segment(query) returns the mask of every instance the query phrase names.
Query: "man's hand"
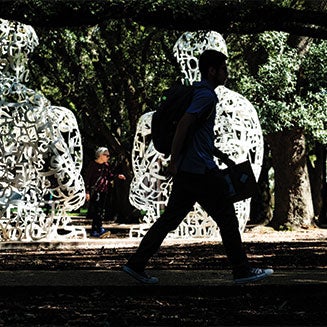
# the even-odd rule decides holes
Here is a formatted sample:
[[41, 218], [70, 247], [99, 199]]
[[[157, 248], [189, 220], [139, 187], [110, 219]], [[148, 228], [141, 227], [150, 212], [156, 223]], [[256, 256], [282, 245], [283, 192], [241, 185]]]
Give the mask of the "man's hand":
[[86, 193], [85, 200], [88, 202], [90, 199], [90, 194], [88, 193]]
[[171, 160], [166, 170], [165, 176], [168, 177], [174, 177], [177, 173], [177, 166], [178, 165], [174, 164]]

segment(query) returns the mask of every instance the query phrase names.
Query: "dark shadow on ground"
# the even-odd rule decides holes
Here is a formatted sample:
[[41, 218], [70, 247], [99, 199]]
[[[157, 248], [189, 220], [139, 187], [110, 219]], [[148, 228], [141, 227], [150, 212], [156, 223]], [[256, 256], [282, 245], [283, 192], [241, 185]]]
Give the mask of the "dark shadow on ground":
[[[188, 326], [325, 326], [327, 319], [327, 290], [326, 283], [319, 286], [314, 282], [313, 285], [296, 286], [259, 284], [258, 286], [203, 287], [195, 288], [187, 293], [181, 294], [178, 288], [173, 290], [153, 289], [147, 291], [146, 286], [137, 288], [140, 293], [133, 292], [125, 288], [124, 293], [104, 287], [24, 287], [17, 288], [3, 287], [0, 291], [0, 326]], [[31, 250], [27, 249], [16, 250], [0, 250], [1, 260], [0, 269], [9, 271], [28, 270], [119, 270], [134, 249], [130, 248], [108, 249], [93, 249], [49, 250], [45, 249]], [[326, 248], [327, 242], [287, 242], [283, 243], [245, 243], [252, 262], [258, 266], [268, 266], [278, 270], [326, 270], [327, 264]], [[229, 268], [221, 244], [206, 244], [182, 245], [163, 247], [150, 263], [149, 268], [157, 270], [225, 270]]]

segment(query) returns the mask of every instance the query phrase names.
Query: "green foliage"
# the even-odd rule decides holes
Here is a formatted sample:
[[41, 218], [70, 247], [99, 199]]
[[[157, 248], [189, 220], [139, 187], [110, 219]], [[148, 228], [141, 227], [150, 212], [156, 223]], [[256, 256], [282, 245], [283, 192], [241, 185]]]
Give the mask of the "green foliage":
[[303, 59], [302, 68], [302, 72], [303, 78], [306, 82], [306, 86], [308, 90], [314, 92], [318, 92], [322, 90], [327, 90], [327, 67], [326, 63], [327, 51], [327, 41], [323, 40], [315, 42], [310, 48], [306, 55]]
[[[35, 89], [40, 89], [53, 104], [64, 106], [74, 111], [77, 117], [84, 141], [84, 151], [93, 153], [94, 147], [100, 145], [108, 145], [104, 133], [110, 133], [114, 141], [128, 153], [131, 149], [137, 121], [142, 114], [154, 109], [162, 91], [179, 77], [180, 70], [176, 63], [172, 53], [172, 47], [181, 33], [172, 31], [164, 31], [140, 25], [127, 20], [121, 20], [82, 29], [36, 30], [41, 42], [31, 59], [31, 86]], [[230, 75], [229, 87], [245, 95], [256, 107], [265, 134], [287, 129], [302, 127], [313, 139], [326, 143], [326, 86], [327, 66], [324, 62], [327, 54], [326, 41], [314, 41], [303, 57], [296, 50], [287, 45], [289, 35], [281, 32], [268, 32], [255, 35], [232, 35], [227, 38], [230, 56]], [[173, 2], [169, 8], [177, 7], [177, 3]], [[186, 7], [187, 1], [178, 4]], [[98, 126], [103, 124], [108, 132]], [[160, 6], [161, 2], [153, 5]], [[138, 6], [142, 7], [142, 0]]]
[[74, 111], [77, 117], [84, 141], [84, 149], [93, 153], [94, 147], [100, 145], [109, 145], [103, 135], [104, 130], [98, 127], [103, 124], [117, 144], [128, 152], [131, 148], [137, 121], [144, 112], [153, 110], [156, 102], [162, 89], [166, 88], [178, 75], [174, 65], [174, 59], [170, 45], [174, 43], [177, 38], [173, 32], [166, 32], [142, 26], [128, 21], [112, 21], [107, 24], [76, 30], [65, 29], [46, 31], [41, 30], [37, 31], [40, 41], [40, 45], [36, 50], [30, 62], [31, 80], [33, 88], [40, 89], [53, 104], [64, 106]]
[[308, 136], [322, 143], [327, 143], [326, 119], [327, 98], [326, 93], [327, 87], [326, 83], [327, 67], [325, 60], [327, 52], [327, 41], [316, 41], [312, 42], [308, 51], [304, 55], [300, 55], [296, 48], [290, 47], [287, 43], [289, 35], [281, 32], [267, 32], [253, 36], [232, 36], [228, 38], [228, 44], [232, 51], [230, 63], [231, 69], [230, 85], [246, 96], [254, 105], [257, 109], [264, 132], [271, 133], [287, 129], [302, 128]]

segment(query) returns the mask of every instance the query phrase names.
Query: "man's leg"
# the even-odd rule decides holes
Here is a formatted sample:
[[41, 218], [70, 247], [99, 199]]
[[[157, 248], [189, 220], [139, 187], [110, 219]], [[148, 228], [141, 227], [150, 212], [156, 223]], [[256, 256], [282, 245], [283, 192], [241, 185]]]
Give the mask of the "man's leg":
[[192, 209], [195, 202], [194, 195], [185, 188], [184, 178], [183, 175], [175, 178], [171, 194], [165, 211], [157, 221], [152, 226], [143, 238], [137, 250], [130, 258], [126, 266], [133, 269], [136, 272], [144, 272], [145, 267], [149, 260], [159, 249], [163, 241], [169, 232], [177, 228], [188, 212]]
[[[244, 283], [259, 280], [273, 274], [273, 269], [267, 269], [251, 268], [242, 242], [239, 226], [238, 219], [236, 215], [233, 203], [229, 201], [224, 192], [225, 184], [218, 173], [214, 179], [211, 175], [207, 180], [207, 185], [206, 190], [209, 190], [210, 194], [204, 194], [198, 202], [216, 222], [219, 228], [223, 244], [228, 258], [233, 268], [234, 281], [237, 283]], [[214, 181], [216, 185], [212, 185]]]
[[223, 204], [218, 199], [210, 201], [210, 198], [200, 202], [200, 204], [204, 209], [216, 222], [219, 228], [222, 240], [225, 250], [227, 256], [234, 270], [235, 269], [244, 267], [246, 268], [249, 266], [247, 256], [242, 243], [237, 216], [236, 216], [234, 207], [232, 203], [228, 204], [226, 198]]
[[143, 271], [148, 261], [158, 250], [169, 232], [177, 228], [180, 223], [190, 210], [184, 210], [172, 211], [167, 208], [165, 212], [152, 226], [143, 238], [136, 252], [131, 257], [127, 264], [132, 266], [139, 271]]

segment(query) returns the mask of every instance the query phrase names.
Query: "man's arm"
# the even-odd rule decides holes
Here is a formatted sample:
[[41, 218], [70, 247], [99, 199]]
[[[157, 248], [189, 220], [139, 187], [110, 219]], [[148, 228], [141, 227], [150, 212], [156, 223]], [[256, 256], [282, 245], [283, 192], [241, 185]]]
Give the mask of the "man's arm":
[[185, 113], [182, 117], [177, 126], [172, 145], [171, 154], [171, 158], [170, 163], [167, 170], [167, 173], [172, 176], [175, 176], [177, 172], [177, 168], [178, 160], [181, 154], [183, 147], [188, 136], [190, 131], [192, 131], [197, 119], [197, 115], [195, 114]]

